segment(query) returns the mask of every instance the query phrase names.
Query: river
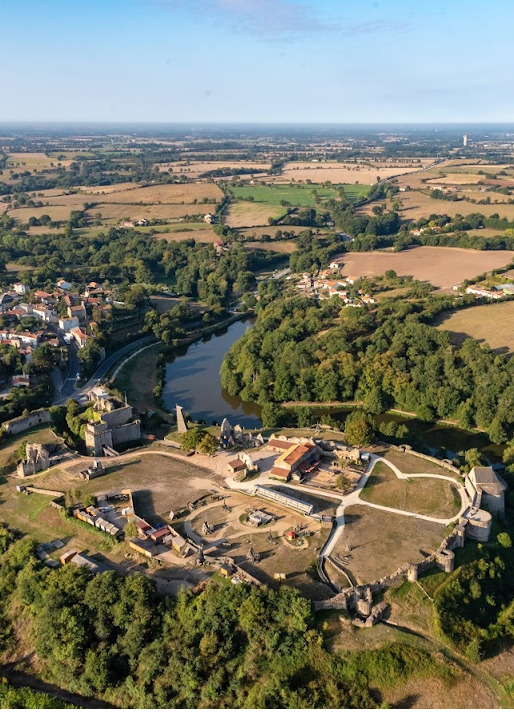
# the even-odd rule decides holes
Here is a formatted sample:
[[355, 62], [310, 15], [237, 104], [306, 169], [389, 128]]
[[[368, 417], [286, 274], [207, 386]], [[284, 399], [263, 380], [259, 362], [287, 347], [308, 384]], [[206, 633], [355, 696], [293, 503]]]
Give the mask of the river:
[[[175, 359], [166, 365], [166, 381], [163, 397], [166, 408], [172, 412], [179, 403], [195, 420], [202, 420], [209, 425], [214, 422], [219, 424], [226, 416], [232, 425], [239, 424], [246, 428], [257, 428], [261, 426], [259, 405], [242, 402], [239, 398], [230, 396], [220, 385], [219, 370], [225, 355], [232, 345], [253, 324], [249, 318], [234, 323], [192, 344], [177, 351]], [[501, 460], [502, 448], [490, 444], [485, 434], [472, 433], [439, 424], [426, 424], [418, 420], [397, 415], [383, 414], [377, 418], [378, 423], [392, 420], [405, 423], [409, 429], [409, 436], [405, 439], [419, 449], [443, 457], [454, 458], [458, 452], [476, 447], [493, 463]], [[340, 422], [344, 422], [347, 412], [337, 409], [320, 408], [315, 410], [320, 421], [329, 414]]]
[[246, 428], [257, 428], [261, 425], [260, 418], [260, 407], [255, 404], [242, 402], [239, 398], [230, 396], [220, 385], [219, 371], [224, 357], [231, 346], [252, 324], [252, 320], [246, 319], [234, 323], [188, 346], [177, 351], [175, 359], [166, 365], [166, 381], [163, 397], [166, 408], [171, 411], [179, 404], [196, 419], [205, 421], [209, 425], [213, 422], [220, 423], [226, 416], [232, 425], [239, 424]]

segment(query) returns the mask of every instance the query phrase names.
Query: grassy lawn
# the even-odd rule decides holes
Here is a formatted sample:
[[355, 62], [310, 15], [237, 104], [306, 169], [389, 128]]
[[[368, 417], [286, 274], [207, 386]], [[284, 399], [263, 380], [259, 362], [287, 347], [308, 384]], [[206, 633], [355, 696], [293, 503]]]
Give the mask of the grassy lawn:
[[123, 394], [126, 392], [128, 401], [131, 404], [140, 412], [155, 408], [155, 402], [152, 390], [156, 386], [157, 376], [156, 362], [158, 355], [162, 348], [160, 343], [150, 347], [131, 359], [127, 363], [120, 371], [117, 376], [113, 386]]
[[242, 200], [247, 200], [249, 196], [253, 196], [255, 202], [262, 203], [272, 206], [280, 205], [280, 201], [287, 201], [293, 206], [312, 207], [316, 207], [315, 197], [312, 191], [316, 191], [320, 199], [337, 198], [339, 189], [343, 188], [348, 198], [354, 198], [362, 195], [367, 192], [368, 186], [351, 185], [335, 186], [327, 188], [313, 185], [304, 186], [282, 185], [260, 185], [258, 186], [246, 186], [233, 189], [235, 197]]
[[[68, 550], [71, 546], [81, 549], [86, 549], [94, 551], [110, 551], [114, 543], [102, 532], [93, 528], [88, 528], [73, 519], [64, 519], [57, 510], [48, 506], [53, 497], [41, 494], [28, 494], [18, 493], [15, 489], [16, 481], [10, 480], [0, 487], [0, 498], [2, 505], [2, 521], [7, 523], [8, 527], [22, 534], [31, 536], [39, 542], [47, 542], [57, 538], [65, 542]], [[75, 480], [75, 485], [79, 487], [79, 482]], [[30, 480], [35, 486], [37, 481]]]
[[0, 475], [11, 472], [15, 467], [18, 460], [17, 452], [21, 444], [25, 441], [32, 443], [46, 444], [55, 443], [60, 443], [60, 439], [46, 426], [37, 426], [18, 435], [8, 437], [1, 442], [0, 451]]
[[457, 477], [455, 473], [427, 459], [408, 452], [403, 453], [395, 449], [390, 448], [388, 449], [373, 450], [376, 454], [384, 457], [405, 474], [414, 473], [427, 473]]
[[456, 489], [450, 482], [443, 480], [426, 478], [398, 479], [392, 470], [382, 462], [377, 462], [362, 492], [361, 499], [376, 504], [439, 518], [450, 518], [458, 513], [460, 505], [460, 498]]
[[352, 547], [350, 553], [352, 557], [347, 568], [360, 583], [365, 583], [392, 573], [407, 562], [418, 562], [438, 548], [447, 530], [443, 525], [375, 509], [362, 505], [356, 505], [345, 509], [345, 526], [342, 536], [336, 546], [336, 554], [345, 557], [345, 545]]

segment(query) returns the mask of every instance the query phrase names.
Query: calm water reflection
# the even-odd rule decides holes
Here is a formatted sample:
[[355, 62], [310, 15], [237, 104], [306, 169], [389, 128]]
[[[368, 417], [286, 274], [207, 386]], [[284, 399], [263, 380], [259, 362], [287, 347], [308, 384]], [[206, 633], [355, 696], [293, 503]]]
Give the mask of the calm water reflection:
[[[163, 395], [166, 408], [171, 411], [179, 404], [196, 419], [203, 420], [208, 424], [221, 421], [226, 416], [233, 425], [237, 423], [244, 427], [260, 428], [260, 407], [255, 404], [242, 402], [239, 398], [230, 396], [220, 386], [219, 370], [225, 355], [232, 345], [253, 323], [247, 319], [235, 323], [177, 352], [175, 359], [166, 365], [166, 384]], [[491, 445], [486, 435], [472, 433], [442, 425], [429, 424], [396, 415], [383, 414], [378, 417], [378, 421], [406, 422], [410, 433], [406, 440], [422, 450], [452, 458], [460, 451], [475, 447], [484, 453], [491, 462], [499, 462], [503, 448]], [[329, 414], [343, 424], [348, 412], [340, 409], [319, 408], [314, 411], [321, 422], [324, 416]]]
[[171, 411], [179, 404], [196, 419], [202, 419], [208, 424], [214, 421], [219, 422], [226, 417], [233, 425], [237, 423], [247, 428], [260, 426], [260, 408], [257, 404], [245, 403], [236, 397], [231, 396], [221, 389], [219, 372], [224, 356], [231, 346], [253, 323], [248, 319], [233, 323], [228, 327], [178, 351], [174, 360], [166, 364], [166, 385], [163, 393], [163, 397], [166, 408]]

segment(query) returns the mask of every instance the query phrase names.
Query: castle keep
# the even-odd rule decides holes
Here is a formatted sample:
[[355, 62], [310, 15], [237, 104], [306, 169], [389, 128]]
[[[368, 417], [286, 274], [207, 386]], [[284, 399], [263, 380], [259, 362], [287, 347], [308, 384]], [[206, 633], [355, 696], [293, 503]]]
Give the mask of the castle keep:
[[139, 419], [134, 419], [133, 410], [131, 406], [119, 400], [108, 392], [104, 387], [99, 386], [94, 388], [88, 393], [88, 397], [93, 403], [95, 412], [99, 415], [96, 419], [89, 421], [86, 426], [85, 439], [86, 445], [91, 454], [96, 457], [115, 451], [117, 447], [129, 442], [136, 441], [141, 438], [141, 424]]

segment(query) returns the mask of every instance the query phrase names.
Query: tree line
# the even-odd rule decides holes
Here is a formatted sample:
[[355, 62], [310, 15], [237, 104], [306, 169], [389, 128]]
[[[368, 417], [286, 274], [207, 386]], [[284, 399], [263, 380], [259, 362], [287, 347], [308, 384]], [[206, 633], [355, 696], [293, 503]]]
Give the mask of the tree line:
[[451, 297], [391, 297], [375, 307], [346, 307], [338, 297], [320, 301], [296, 295], [275, 297], [262, 291], [254, 327], [232, 345], [221, 367], [221, 384], [230, 394], [265, 406], [292, 400], [314, 402], [363, 401], [368, 411], [378, 414], [393, 407], [415, 413], [419, 419], [429, 422], [437, 418], [455, 419], [462, 428], [478, 427], [486, 430], [494, 443], [504, 443], [514, 436], [514, 361], [468, 338], [460, 348], [451, 344], [449, 333], [429, 324], [438, 313], [453, 306]]

